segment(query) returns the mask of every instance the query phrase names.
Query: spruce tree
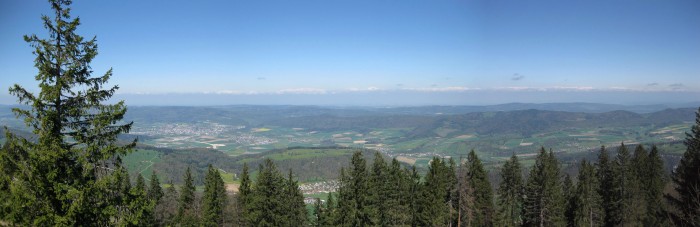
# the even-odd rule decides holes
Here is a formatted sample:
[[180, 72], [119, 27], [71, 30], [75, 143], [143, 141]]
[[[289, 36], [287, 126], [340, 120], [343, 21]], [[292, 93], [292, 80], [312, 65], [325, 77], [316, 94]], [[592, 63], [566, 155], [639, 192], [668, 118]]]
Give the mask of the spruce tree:
[[685, 141], [686, 149], [679, 163], [673, 172], [671, 178], [674, 188], [674, 193], [665, 195], [671, 206], [673, 208], [670, 213], [673, 223], [679, 226], [700, 226], [700, 107], [696, 113], [695, 125], [692, 126], [690, 133], [686, 133], [686, 137]]
[[128, 201], [114, 198], [118, 193], [110, 190], [120, 162], [118, 156], [129, 153], [135, 145], [135, 140], [121, 147], [115, 143], [119, 134], [128, 133], [132, 124], [115, 124], [122, 120], [127, 108], [122, 101], [111, 104], [105, 104], [119, 87], [103, 88], [113, 74], [111, 69], [101, 76], [93, 77], [90, 64], [97, 54], [96, 38], [86, 39], [75, 33], [80, 23], [79, 18], [71, 18], [70, 0], [50, 0], [53, 17], [42, 16], [43, 23], [49, 34], [48, 38], [41, 38], [36, 35], [24, 36], [24, 40], [34, 48], [35, 67], [39, 70], [35, 78], [39, 83], [39, 93], [35, 94], [16, 84], [9, 89], [10, 94], [17, 96], [19, 103], [29, 108], [14, 108], [13, 112], [26, 123], [36, 137], [30, 140], [6, 132], [11, 154], [0, 156], [1, 159], [12, 158], [14, 171], [7, 172], [12, 181], [6, 183], [9, 201], [4, 203], [10, 211], [7, 221], [17, 225], [75, 225], [83, 223], [91, 223], [95, 225], [114, 225], [119, 211], [126, 210]]
[[335, 225], [338, 213], [337, 212], [337, 206], [334, 194], [331, 192], [328, 193], [328, 198], [323, 208], [324, 212], [325, 219], [320, 224], [320, 225], [325, 226], [330, 226]]
[[524, 206], [525, 226], [562, 226], [566, 224], [564, 218], [564, 201], [560, 179], [561, 179], [558, 161], [552, 151], [548, 152], [542, 147], [536, 159], [535, 164], [530, 171], [525, 193], [526, 197]]
[[305, 206], [303, 194], [299, 188], [298, 182], [294, 180], [292, 172], [290, 168], [288, 175], [286, 183], [284, 187], [284, 196], [283, 200], [285, 201], [286, 208], [283, 212], [283, 220], [287, 221], [281, 225], [285, 226], [301, 226], [306, 225], [308, 214]]
[[494, 215], [493, 200], [493, 195], [491, 185], [488, 179], [488, 174], [484, 168], [483, 165], [476, 154], [472, 149], [467, 158], [470, 184], [474, 189], [474, 200], [475, 210], [474, 217], [471, 221], [471, 226], [489, 226], [493, 225], [492, 219]]
[[421, 226], [431, 226], [448, 225], [452, 222], [449, 215], [450, 202], [450, 174], [455, 175], [451, 173], [449, 168], [445, 161], [435, 156], [430, 163], [428, 172], [425, 177], [425, 181], [422, 187], [421, 196], [418, 201], [417, 224]]
[[423, 188], [421, 183], [421, 179], [416, 169], [415, 165], [411, 167], [409, 175], [409, 190], [410, 194], [409, 199], [409, 217], [411, 217], [410, 224], [411, 222], [411, 226], [419, 226], [422, 220], [419, 215], [421, 211], [421, 204], [423, 200]]
[[375, 225], [386, 226], [388, 223], [387, 210], [388, 212], [387, 199], [392, 192], [387, 191], [389, 186], [387, 181], [389, 177], [387, 172], [388, 172], [386, 164], [383, 158], [379, 152], [375, 152], [373, 164], [369, 175], [368, 188], [369, 192], [367, 198], [367, 212], [370, 216], [371, 223]]
[[403, 226], [410, 225], [410, 186], [409, 177], [406, 171], [402, 169], [401, 164], [394, 158], [392, 161], [387, 174], [385, 196], [386, 197], [384, 206], [386, 210], [386, 225], [393, 226]]
[[[470, 222], [474, 219], [475, 207], [474, 188], [471, 182], [469, 175], [468, 168], [466, 164], [460, 164], [456, 174], [457, 174], [457, 192], [458, 202], [457, 207], [458, 211], [457, 218], [457, 226], [470, 226]], [[464, 163], [461, 159], [460, 157], [460, 163]]]
[[170, 180], [165, 191], [161, 200], [157, 203], [155, 215], [156, 221], [155, 225], [162, 226], [174, 225], [177, 213], [178, 207], [178, 201], [179, 197], [176, 189], [171, 179]]
[[613, 169], [616, 179], [613, 185], [614, 193], [613, 195], [615, 204], [613, 214], [615, 218], [616, 224], [621, 225], [641, 226], [646, 212], [645, 201], [641, 191], [641, 186], [637, 177], [637, 171], [634, 167], [628, 150], [623, 143], [618, 149], [618, 153], [613, 164]]
[[666, 212], [666, 207], [663, 198], [663, 191], [667, 181], [666, 174], [664, 170], [664, 163], [660, 156], [657, 146], [653, 145], [646, 159], [645, 171], [646, 171], [645, 175], [641, 176], [647, 207], [647, 217], [644, 221], [645, 226], [660, 226], [669, 224]]
[[137, 182], [135, 186], [129, 189], [128, 196], [127, 194], [128, 199], [127, 212], [121, 215], [122, 221], [116, 225], [125, 226], [143, 226], [152, 224], [154, 220], [154, 215], [153, 213], [155, 205], [155, 201], [151, 200], [147, 197], [146, 190], [145, 181], [141, 174], [137, 174]]
[[194, 181], [192, 177], [191, 171], [188, 166], [184, 175], [184, 180], [183, 184], [180, 188], [179, 195], [178, 204], [177, 221], [183, 223], [194, 222], [196, 218], [194, 212], [193, 207], [195, 200], [195, 190]]
[[501, 178], [501, 182], [498, 189], [498, 221], [497, 226], [520, 226], [522, 223], [522, 213], [524, 189], [521, 166], [517, 157], [514, 153], [511, 158], [507, 161], [504, 164], [500, 174]]
[[324, 225], [326, 218], [324, 211], [323, 205], [320, 198], [316, 198], [314, 202], [312, 215], [313, 219], [311, 221], [311, 226], [319, 227], [324, 226]]
[[601, 226], [604, 222], [604, 213], [602, 205], [602, 198], [599, 193], [600, 189], [599, 190], [600, 185], [598, 181], [598, 177], [596, 175], [594, 166], [590, 164], [585, 160], [582, 160], [578, 175], [578, 182], [576, 186], [575, 194], [574, 225], [572, 226]]
[[334, 227], [335, 226], [351, 226], [356, 213], [358, 212], [355, 205], [356, 201], [356, 196], [353, 194], [354, 192], [351, 179], [348, 174], [346, 174], [345, 168], [341, 166], [339, 177], [339, 186], [337, 190], [337, 211], [332, 217]]
[[163, 190], [161, 186], [158, 178], [155, 171], [153, 171], [150, 180], [149, 184], [149, 188], [147, 192], [147, 197], [157, 203], [160, 201], [163, 196]]
[[249, 211], [250, 207], [252, 192], [252, 187], [250, 178], [249, 173], [249, 168], [247, 163], [244, 163], [241, 173], [239, 190], [237, 198], [239, 209], [239, 214], [238, 212], [239, 217], [239, 221], [238, 226], [250, 226], [250, 215]]
[[368, 205], [369, 178], [365, 159], [360, 151], [356, 151], [352, 156], [350, 165], [347, 171], [341, 168], [340, 184], [338, 202], [338, 210], [339, 214], [336, 225], [366, 226], [372, 224], [370, 209]]
[[278, 170], [275, 164], [269, 159], [265, 159], [264, 164], [259, 164], [258, 176], [253, 188], [251, 198], [249, 210], [250, 225], [255, 226], [283, 226], [287, 221], [284, 216], [287, 211], [285, 204], [285, 182], [284, 178]]
[[204, 184], [205, 184], [204, 194], [202, 200], [203, 206], [202, 225], [207, 226], [219, 226], [223, 224], [223, 212], [227, 203], [226, 202], [226, 194], [224, 182], [218, 170], [210, 164], [206, 175]]
[[566, 226], [574, 226], [575, 215], [574, 217], [576, 206], [577, 206], [574, 195], [575, 191], [574, 185], [571, 178], [568, 174], [564, 174], [564, 178], [562, 184], [562, 189], [564, 200], [564, 215]]
[[599, 193], [601, 196], [602, 201], [601, 204], [604, 210], [604, 226], [609, 227], [615, 226], [617, 224], [615, 212], [616, 212], [615, 205], [616, 207], [614, 185], [615, 179], [615, 175], [613, 171], [613, 167], [606, 149], [603, 145], [599, 151], [597, 167], [596, 171], [599, 183], [600, 183]]
[[450, 225], [457, 225], [459, 221], [459, 201], [457, 172], [457, 165], [454, 160], [451, 156], [448, 160], [448, 169], [449, 173], [447, 177], [448, 181], [447, 187], [448, 193], [448, 203], [449, 217]]

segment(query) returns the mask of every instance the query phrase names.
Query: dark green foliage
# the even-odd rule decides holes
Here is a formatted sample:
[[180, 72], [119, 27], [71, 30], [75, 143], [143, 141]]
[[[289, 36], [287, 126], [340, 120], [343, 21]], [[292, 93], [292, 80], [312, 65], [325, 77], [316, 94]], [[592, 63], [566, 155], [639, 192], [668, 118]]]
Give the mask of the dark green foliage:
[[391, 226], [403, 226], [410, 225], [411, 221], [410, 210], [410, 190], [411, 184], [407, 170], [402, 169], [401, 165], [396, 159], [392, 159], [391, 165], [389, 166], [387, 178], [385, 182], [386, 187], [384, 195], [386, 197], [384, 207], [386, 210], [386, 219], [385, 224]]
[[336, 223], [337, 216], [339, 215], [337, 211], [337, 205], [335, 201], [335, 197], [332, 192], [329, 192], [328, 197], [328, 199], [323, 207], [323, 217], [325, 217], [322, 222], [319, 222], [319, 225], [326, 226], [331, 226], [335, 224], [333, 223]]
[[252, 187], [250, 178], [249, 173], [248, 164], [244, 163], [240, 178], [241, 183], [239, 187], [239, 192], [237, 197], [239, 209], [238, 215], [240, 216], [238, 220], [240, 226], [249, 226], [251, 220], [249, 219], [251, 216], [249, 211], [252, 198]]
[[574, 195], [574, 222], [573, 226], [599, 226], [603, 225], [605, 213], [601, 205], [602, 199], [599, 193], [600, 187], [596, 174], [595, 169], [592, 165], [585, 160], [581, 161], [581, 168], [579, 169], [578, 178]]
[[388, 224], [388, 213], [387, 215], [388, 208], [387, 199], [390, 193], [394, 193], [389, 191], [389, 186], [387, 181], [389, 176], [386, 164], [383, 158], [379, 152], [375, 152], [373, 164], [369, 174], [368, 188], [369, 192], [367, 198], [367, 212], [371, 217], [371, 224], [385, 226]]
[[667, 177], [664, 168], [664, 164], [661, 158], [657, 147], [654, 144], [646, 159], [646, 164], [639, 175], [647, 207], [647, 214], [644, 223], [647, 226], [659, 226], [668, 224], [668, 220], [666, 212], [666, 207], [663, 198], [663, 191], [667, 181]]
[[219, 226], [223, 224], [223, 214], [227, 202], [227, 198], [224, 182], [220, 175], [219, 170], [210, 165], [208, 169], [208, 172], [205, 178], [205, 185], [204, 194], [202, 199], [203, 205], [202, 225], [207, 226]]
[[565, 203], [564, 208], [565, 208], [564, 212], [564, 216], [566, 224], [566, 226], [574, 226], [575, 215], [574, 215], [576, 207], [575, 194], [575, 186], [574, 186], [570, 176], [567, 174], [565, 174], [562, 184], [562, 190]]
[[422, 191], [421, 179], [417, 172], [415, 166], [412, 166], [410, 172], [408, 184], [409, 184], [409, 191], [410, 193], [408, 197], [409, 201], [408, 203], [409, 207], [409, 212], [411, 219], [411, 226], [419, 226], [421, 219], [418, 217], [421, 211]]
[[523, 212], [525, 216], [524, 226], [561, 226], [565, 225], [564, 215], [564, 199], [561, 186], [559, 164], [552, 151], [547, 152], [542, 147], [536, 159], [535, 164], [530, 171], [525, 193], [526, 197]]
[[596, 173], [598, 180], [600, 184], [599, 193], [601, 196], [602, 201], [601, 204], [604, 210], [604, 226], [615, 226], [617, 222], [615, 219], [615, 195], [614, 188], [615, 176], [613, 170], [612, 164], [610, 160], [609, 156], [605, 147], [603, 146], [600, 150], [598, 158], [597, 169]]
[[696, 113], [695, 125], [692, 125], [691, 132], [686, 134], [685, 144], [687, 148], [679, 164], [671, 176], [671, 179], [674, 185], [674, 193], [665, 196], [671, 205], [672, 209], [670, 213], [674, 223], [680, 226], [700, 226], [700, 107]]
[[178, 209], [178, 201], [179, 197], [175, 187], [171, 181], [170, 181], [162, 197], [158, 202], [155, 208], [155, 218], [156, 220], [155, 225], [165, 225], [174, 224], [176, 217]]
[[369, 184], [368, 173], [366, 167], [366, 162], [361, 152], [355, 152], [351, 160], [350, 166], [347, 172], [341, 169], [340, 183], [340, 187], [338, 190], [338, 211], [340, 215], [335, 224], [347, 226], [365, 226], [371, 224], [371, 217], [369, 211], [368, 201]]
[[501, 178], [501, 182], [498, 189], [498, 219], [497, 226], [520, 226], [523, 220], [522, 213], [524, 189], [521, 166], [519, 161], [516, 155], [513, 155], [509, 160], [505, 162], [500, 174]]
[[286, 208], [283, 214], [284, 215], [283, 220], [286, 221], [281, 224], [284, 226], [302, 226], [306, 225], [308, 214], [305, 205], [304, 201], [304, 197], [300, 189], [299, 190], [298, 181], [294, 180], [292, 172], [290, 168], [288, 175], [287, 181], [284, 187], [283, 198]]
[[70, 8], [71, 1], [61, 0], [51, 0], [50, 3], [54, 17], [42, 16], [44, 27], [48, 30], [49, 38], [42, 39], [35, 35], [25, 36], [25, 40], [34, 48], [35, 67], [39, 70], [35, 78], [39, 83], [39, 93], [35, 94], [16, 84], [9, 89], [10, 94], [17, 96], [19, 103], [29, 108], [14, 108], [13, 111], [18, 118], [22, 118], [35, 137], [30, 140], [17, 136], [6, 130], [7, 148], [0, 157], [3, 180], [1, 187], [4, 201], [0, 204], [4, 220], [15, 225], [68, 226], [90, 223], [94, 225], [114, 225], [123, 219], [123, 215], [135, 213], [130, 197], [120, 191], [115, 191], [120, 165], [118, 156], [126, 154], [135, 145], [135, 141], [123, 146], [115, 144], [118, 135], [129, 132], [132, 124], [114, 125], [122, 120], [126, 110], [123, 100], [109, 106], [102, 103], [110, 99], [118, 87], [103, 88], [113, 74], [110, 68], [103, 76], [93, 77], [90, 63], [98, 53], [95, 38], [85, 39], [74, 32], [80, 24], [79, 18], [71, 19]]
[[450, 205], [451, 203], [450, 196], [452, 189], [456, 186], [449, 184], [452, 182], [451, 178], [456, 178], [445, 161], [435, 156], [430, 163], [429, 169], [426, 174], [424, 183], [418, 201], [418, 208], [416, 220], [416, 224], [420, 226], [442, 226], [447, 225], [453, 221], [450, 218]]
[[614, 175], [616, 178], [613, 184], [613, 198], [614, 211], [612, 214], [616, 224], [638, 226], [642, 225], [642, 221], [646, 212], [645, 201], [641, 189], [637, 175], [637, 171], [634, 166], [628, 150], [623, 143], [618, 149], [618, 153], [613, 164]]
[[160, 201], [163, 196], [163, 191], [158, 178], [155, 171], [153, 171], [150, 180], [149, 184], [149, 188], [147, 192], [147, 197], [157, 203]]
[[[154, 221], [154, 216], [153, 211], [156, 203], [152, 200], [147, 197], [146, 190], [145, 181], [139, 173], [137, 176], [137, 182], [135, 186], [129, 189], [129, 191], [127, 195], [128, 199], [128, 212], [122, 214], [120, 218], [124, 218], [120, 221], [119, 225], [128, 226], [142, 226], [150, 224]], [[128, 179], [128, 174], [127, 177], [122, 179]], [[126, 184], [124, 189], [127, 189]]]
[[195, 202], [195, 190], [194, 181], [192, 177], [190, 168], [188, 167], [183, 178], [185, 183], [180, 187], [178, 203], [178, 207], [177, 218], [178, 222], [183, 223], [191, 223], [196, 221], [196, 214], [193, 206]]
[[474, 217], [471, 221], [471, 226], [489, 226], [493, 225], [494, 210], [493, 205], [493, 194], [491, 185], [488, 179], [488, 175], [481, 162], [474, 151], [473, 149], [468, 155], [468, 168], [470, 184], [474, 189], [474, 200], [475, 210]]
[[249, 209], [250, 221], [251, 226], [281, 226], [284, 213], [286, 207], [283, 200], [284, 179], [277, 169], [275, 165], [271, 160], [267, 159], [264, 164], [259, 165], [258, 171], [259, 173], [251, 194], [252, 197]]
[[[248, 192], [247, 183], [241, 185], [241, 193], [239, 199], [243, 211], [240, 213], [244, 216], [239, 219], [245, 221], [241, 225], [260, 226], [301, 226], [306, 225], [308, 215], [305, 207], [303, 195], [300, 190], [297, 182], [293, 177], [291, 170], [286, 180], [277, 169], [276, 165], [270, 159], [266, 159], [264, 164], [259, 164], [258, 176], [256, 181], [252, 186]], [[247, 179], [247, 167], [244, 171], [243, 179]]]

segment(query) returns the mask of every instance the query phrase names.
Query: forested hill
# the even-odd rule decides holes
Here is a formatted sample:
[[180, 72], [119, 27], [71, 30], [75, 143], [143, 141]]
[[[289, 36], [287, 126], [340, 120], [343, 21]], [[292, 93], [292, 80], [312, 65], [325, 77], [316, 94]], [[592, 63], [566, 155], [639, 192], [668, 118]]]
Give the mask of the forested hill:
[[467, 133], [490, 134], [519, 134], [525, 136], [538, 133], [575, 127], [583, 127], [587, 128], [596, 127], [652, 126], [661, 127], [667, 125], [693, 121], [694, 109], [690, 108], [681, 109], [668, 109], [646, 114], [642, 114], [626, 111], [616, 111], [601, 113], [584, 113], [538, 110], [526, 110], [495, 112], [482, 112], [452, 115], [417, 116], [413, 115], [403, 115], [347, 117], [341, 117], [330, 115], [309, 116], [286, 118], [267, 122], [267, 124], [277, 126], [307, 128], [314, 130], [335, 130], [339, 129], [365, 131], [374, 128], [412, 128], [411, 137], [422, 137], [439, 136], [434, 131], [439, 128], [450, 129], [451, 133], [443, 136], [449, 136]]

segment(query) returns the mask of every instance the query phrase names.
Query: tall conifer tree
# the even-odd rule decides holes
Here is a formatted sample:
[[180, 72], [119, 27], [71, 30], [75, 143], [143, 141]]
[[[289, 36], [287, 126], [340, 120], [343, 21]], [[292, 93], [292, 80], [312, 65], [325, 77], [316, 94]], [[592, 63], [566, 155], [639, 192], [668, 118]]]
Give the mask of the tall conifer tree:
[[601, 226], [604, 222], [604, 216], [605, 214], [601, 205], [602, 203], [602, 199], [599, 193], [600, 189], [599, 190], [600, 185], [595, 172], [595, 168], [585, 160], [582, 160], [578, 175], [578, 182], [576, 186], [575, 193], [574, 226]]
[[368, 189], [369, 191], [367, 199], [367, 212], [370, 214], [372, 223], [375, 225], [387, 226], [388, 222], [387, 212], [388, 208], [387, 199], [389, 195], [397, 192], [389, 192], [388, 189], [389, 186], [387, 181], [390, 176], [388, 174], [388, 170], [385, 161], [379, 152], [375, 152], [372, 167], [370, 171], [368, 185]]
[[501, 178], [501, 182], [497, 191], [498, 195], [498, 221], [497, 226], [520, 226], [522, 223], [522, 213], [524, 190], [521, 167], [517, 157], [514, 153], [511, 158], [507, 161], [504, 164], [500, 174]]
[[428, 172], [425, 177], [425, 181], [423, 185], [421, 196], [418, 201], [417, 224], [421, 226], [441, 226], [448, 225], [452, 222], [449, 215], [450, 199], [450, 174], [454, 175], [454, 173], [450, 173], [450, 169], [443, 159], [435, 157], [431, 160]]
[[562, 226], [566, 224], [564, 218], [564, 201], [560, 179], [561, 179], [558, 161], [552, 151], [548, 152], [542, 147], [530, 172], [526, 187], [526, 196], [524, 208], [525, 221], [524, 226]]
[[178, 204], [177, 221], [183, 223], [191, 223], [196, 222], [196, 215], [193, 207], [195, 200], [195, 189], [194, 180], [192, 176], [190, 167], [187, 167], [186, 171], [183, 178], [183, 184], [180, 188], [179, 195]]
[[210, 164], [206, 175], [204, 184], [205, 184], [204, 194], [202, 199], [203, 207], [202, 225], [209, 226], [219, 226], [223, 224], [223, 212], [227, 203], [226, 200], [226, 194], [224, 182], [220, 175], [219, 170], [215, 168]]
[[468, 164], [469, 180], [474, 189], [474, 200], [475, 210], [474, 217], [471, 222], [471, 226], [489, 226], [493, 225], [492, 219], [494, 215], [493, 200], [493, 195], [491, 185], [488, 179], [488, 174], [474, 150], [471, 150], [467, 157]]
[[239, 214], [238, 212], [239, 217], [239, 221], [238, 226], [250, 226], [250, 218], [251, 216], [249, 212], [251, 200], [252, 188], [251, 182], [249, 174], [249, 168], [247, 163], [244, 163], [241, 173], [239, 190], [237, 198], [237, 204], [239, 207]]
[[597, 176], [600, 184], [599, 193], [601, 196], [602, 201], [601, 204], [604, 210], [604, 226], [609, 227], [615, 226], [617, 222], [615, 219], [616, 215], [614, 214], [616, 211], [615, 193], [614, 189], [615, 175], [613, 171], [613, 167], [610, 158], [606, 149], [603, 145], [599, 151], [598, 160], [596, 171]]
[[288, 211], [285, 205], [285, 182], [284, 178], [278, 170], [275, 164], [269, 159], [265, 159], [264, 164], [259, 164], [258, 176], [253, 188], [249, 213], [252, 226], [283, 226], [287, 221], [284, 216]]
[[283, 192], [286, 209], [282, 214], [284, 216], [283, 219], [287, 221], [282, 226], [304, 226], [306, 223], [308, 214], [305, 205], [304, 201], [304, 197], [299, 187], [298, 182], [294, 180], [292, 172], [290, 168], [288, 175], [286, 183], [284, 187], [284, 192]]
[[[129, 133], [132, 123], [117, 125], [127, 111], [123, 101], [108, 105], [103, 103], [110, 99], [118, 87], [103, 88], [113, 74], [111, 69], [101, 76], [93, 77], [90, 64], [97, 54], [96, 38], [86, 39], [76, 33], [81, 19], [71, 17], [70, 0], [50, 0], [53, 17], [41, 16], [50, 37], [44, 39], [34, 35], [25, 36], [24, 40], [34, 48], [35, 67], [39, 70], [35, 78], [39, 83], [39, 93], [35, 94], [16, 84], [9, 89], [10, 94], [16, 96], [19, 102], [30, 108], [13, 108], [15, 115], [23, 120], [37, 138], [30, 140], [6, 133], [11, 153], [0, 158], [10, 158], [16, 171], [8, 172], [13, 180], [6, 185], [10, 194], [8, 221], [18, 225], [74, 225], [82, 223], [92, 223], [96, 225], [113, 225], [119, 210], [126, 210], [128, 201], [112, 198], [119, 194], [109, 189], [120, 163], [118, 156], [126, 154], [135, 146], [135, 141], [123, 146], [115, 144], [118, 134]], [[116, 201], [125, 202], [120, 204], [111, 203]]]
[[147, 197], [157, 203], [160, 201], [163, 196], [163, 190], [160, 184], [160, 182], [157, 176], [155, 171], [153, 171], [150, 180], [149, 184], [149, 188], [147, 192]]
[[637, 169], [635, 169], [628, 150], [623, 143], [618, 149], [618, 153], [613, 164], [613, 170], [616, 178], [614, 184], [614, 212], [612, 213], [617, 224], [627, 226], [641, 226], [646, 212], [645, 201], [641, 191], [641, 187], [637, 174]]
[[575, 215], [574, 217], [576, 206], [577, 206], [574, 195], [575, 191], [575, 186], [571, 178], [568, 174], [564, 174], [562, 185], [562, 189], [564, 200], [564, 214], [566, 226], [574, 226]]
[[409, 177], [407, 171], [403, 170], [399, 161], [394, 158], [392, 161], [388, 171], [388, 178], [386, 182], [387, 189], [385, 191], [386, 201], [385, 199], [386, 215], [387, 218], [386, 225], [393, 226], [403, 226], [410, 225], [410, 201], [411, 201]]
[[665, 196], [670, 203], [673, 210], [671, 216], [675, 224], [681, 226], [700, 226], [700, 107], [696, 113], [695, 125], [692, 126], [690, 133], [686, 133], [686, 137], [685, 141], [686, 149], [681, 160], [671, 176], [671, 179], [674, 185], [674, 194]]
[[657, 146], [653, 145], [646, 159], [647, 164], [645, 166], [645, 175], [641, 176], [647, 207], [647, 217], [643, 223], [647, 226], [658, 226], [667, 225], [669, 220], [666, 211], [666, 204], [663, 199], [663, 191], [667, 181], [667, 177], [664, 168], [664, 163], [660, 156]]

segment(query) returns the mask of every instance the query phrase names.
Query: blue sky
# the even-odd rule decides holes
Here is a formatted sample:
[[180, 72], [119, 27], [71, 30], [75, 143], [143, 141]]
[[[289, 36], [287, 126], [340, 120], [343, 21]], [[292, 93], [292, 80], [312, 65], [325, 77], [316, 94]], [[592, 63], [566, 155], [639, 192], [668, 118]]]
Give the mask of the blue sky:
[[[118, 97], [136, 105], [181, 104], [307, 104], [330, 105], [422, 105], [489, 104], [509, 102], [595, 102], [640, 104], [647, 103], [700, 101], [700, 21], [700, 1], [657, 1], [647, 0], [625, 1], [392, 1], [385, 0], [353, 1], [125, 1], [74, 1], [72, 14], [83, 21], [77, 33], [87, 37], [98, 36], [99, 54], [92, 65], [98, 75], [111, 67], [115, 68], [112, 83], [121, 86]], [[50, 15], [48, 2], [36, 0], [19, 1], [0, 0], [0, 86], [4, 89], [15, 83], [35, 89], [32, 49], [22, 39], [22, 35], [34, 33], [46, 38], [40, 19], [41, 14]], [[0, 103], [15, 103], [15, 99], [2, 92]]]

